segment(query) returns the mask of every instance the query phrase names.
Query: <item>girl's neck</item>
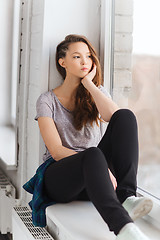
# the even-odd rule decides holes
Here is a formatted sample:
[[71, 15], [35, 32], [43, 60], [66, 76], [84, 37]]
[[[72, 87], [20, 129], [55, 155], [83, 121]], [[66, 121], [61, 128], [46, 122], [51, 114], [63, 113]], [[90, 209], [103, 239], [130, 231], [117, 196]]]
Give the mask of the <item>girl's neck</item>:
[[61, 88], [61, 92], [63, 95], [63, 97], [70, 99], [74, 99], [76, 94], [77, 89], [81, 81], [80, 82], [80, 78], [70, 77], [71, 78], [67, 77], [66, 77], [63, 83], [60, 88]]

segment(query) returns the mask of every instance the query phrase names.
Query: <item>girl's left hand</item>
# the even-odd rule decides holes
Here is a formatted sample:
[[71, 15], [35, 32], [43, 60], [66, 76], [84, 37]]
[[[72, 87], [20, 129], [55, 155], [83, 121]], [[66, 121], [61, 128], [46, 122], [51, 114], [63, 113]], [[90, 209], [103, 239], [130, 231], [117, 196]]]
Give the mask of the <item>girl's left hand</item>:
[[81, 81], [82, 85], [83, 84], [87, 81], [92, 81], [96, 74], [96, 64], [94, 63], [92, 71], [87, 74]]
[[108, 169], [111, 181], [113, 185], [114, 189], [115, 191], [117, 187], [117, 183], [116, 179], [113, 175], [109, 169]]

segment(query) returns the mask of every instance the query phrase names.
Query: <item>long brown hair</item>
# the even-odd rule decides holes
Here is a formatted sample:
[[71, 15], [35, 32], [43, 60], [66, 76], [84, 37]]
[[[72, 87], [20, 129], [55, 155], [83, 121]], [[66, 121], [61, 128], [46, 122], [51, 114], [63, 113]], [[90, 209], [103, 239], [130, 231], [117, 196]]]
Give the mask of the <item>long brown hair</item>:
[[[93, 98], [89, 91], [84, 87], [82, 83], [80, 83], [77, 89], [75, 100], [75, 108], [73, 112], [73, 121], [74, 127], [78, 130], [79, 130], [88, 123], [92, 125], [93, 127], [93, 122], [96, 121], [97, 126], [99, 126], [98, 121], [99, 120], [103, 122], [99, 117], [98, 114], [99, 114]], [[82, 35], [72, 34], [66, 36], [64, 40], [60, 43], [58, 45], [56, 49], [56, 65], [57, 69], [63, 78], [64, 80], [66, 76], [66, 70], [59, 64], [58, 60], [65, 57], [69, 46], [72, 43], [79, 42], [83, 42], [87, 44], [91, 54], [91, 58], [94, 64], [95, 62], [96, 66], [96, 74], [93, 80], [92, 79], [93, 82], [97, 87], [103, 83], [101, 69], [100, 63], [95, 49], [86, 37]]]

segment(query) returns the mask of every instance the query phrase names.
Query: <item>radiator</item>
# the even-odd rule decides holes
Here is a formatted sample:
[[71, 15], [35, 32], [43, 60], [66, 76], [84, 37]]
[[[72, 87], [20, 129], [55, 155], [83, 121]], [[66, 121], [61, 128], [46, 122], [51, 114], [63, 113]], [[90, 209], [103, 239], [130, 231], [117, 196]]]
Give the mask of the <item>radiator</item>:
[[8, 232], [12, 233], [12, 220], [11, 222], [12, 216], [12, 208], [15, 203], [15, 189], [14, 187], [9, 181], [2, 171], [0, 169], [0, 230], [1, 234], [7, 234]]
[[34, 239], [39, 240], [54, 240], [52, 236], [50, 235], [46, 229], [46, 228], [35, 227], [32, 223], [32, 219], [31, 210], [26, 206], [20, 206], [18, 207], [13, 207], [12, 213], [12, 217], [13, 235], [13, 240], [36, 240]]

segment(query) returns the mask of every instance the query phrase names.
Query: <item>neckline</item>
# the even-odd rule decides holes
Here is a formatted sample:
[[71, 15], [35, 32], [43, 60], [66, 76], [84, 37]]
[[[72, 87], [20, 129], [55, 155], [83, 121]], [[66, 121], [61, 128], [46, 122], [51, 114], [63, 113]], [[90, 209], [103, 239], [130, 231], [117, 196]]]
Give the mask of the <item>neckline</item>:
[[54, 89], [50, 90], [53, 95], [54, 95], [56, 99], [62, 107], [70, 113], [74, 112], [70, 110], [63, 106], [62, 104], [56, 95], [53, 91], [53, 90]]

